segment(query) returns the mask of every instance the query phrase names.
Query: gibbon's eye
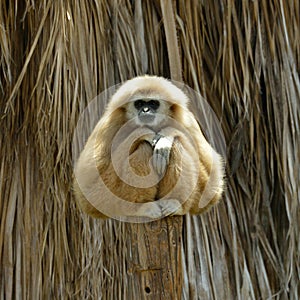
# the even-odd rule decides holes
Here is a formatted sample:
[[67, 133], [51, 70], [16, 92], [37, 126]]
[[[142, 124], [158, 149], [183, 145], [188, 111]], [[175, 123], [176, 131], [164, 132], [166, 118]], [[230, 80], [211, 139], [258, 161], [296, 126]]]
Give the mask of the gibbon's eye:
[[135, 108], [138, 110], [139, 110], [145, 105], [145, 101], [141, 100], [136, 100], [134, 103]]
[[146, 101], [139, 99], [140, 100], [136, 100], [134, 103], [135, 108], [139, 111], [143, 108], [145, 107], [150, 108], [153, 112], [157, 110], [160, 105], [159, 101], [158, 100], [154, 100]]
[[154, 110], [157, 110], [160, 105], [160, 102], [157, 100], [150, 100], [148, 103], [148, 104], [150, 107], [151, 108]]

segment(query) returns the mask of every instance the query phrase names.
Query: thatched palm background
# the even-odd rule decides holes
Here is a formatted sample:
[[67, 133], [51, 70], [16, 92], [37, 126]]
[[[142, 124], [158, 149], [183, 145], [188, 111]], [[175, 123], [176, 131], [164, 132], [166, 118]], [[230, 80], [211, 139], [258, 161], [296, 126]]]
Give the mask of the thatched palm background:
[[[121, 299], [125, 293], [129, 299], [137, 299], [130, 287], [130, 278], [126, 269], [126, 251], [129, 238], [124, 224], [114, 221], [93, 220], [80, 213], [73, 201], [70, 184], [72, 176], [72, 136], [78, 117], [90, 100], [106, 88], [139, 74], [148, 73], [171, 77], [160, 1], [1, 1], [0, 3], [0, 126], [1, 130], [0, 201], [0, 299], [92, 299]], [[220, 119], [226, 138], [228, 153], [227, 189], [223, 201], [218, 207], [202, 217], [185, 219], [184, 274], [184, 299], [298, 299], [300, 291], [300, 225], [299, 198], [300, 167], [299, 117], [300, 113], [300, 5], [298, 0], [226, 1], [195, 1], [173, 2], [184, 81], [203, 95], [209, 102]]]

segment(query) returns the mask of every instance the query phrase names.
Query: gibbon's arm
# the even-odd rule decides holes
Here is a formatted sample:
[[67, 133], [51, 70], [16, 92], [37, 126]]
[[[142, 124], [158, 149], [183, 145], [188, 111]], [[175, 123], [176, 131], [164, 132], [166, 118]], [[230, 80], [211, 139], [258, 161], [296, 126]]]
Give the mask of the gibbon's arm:
[[204, 136], [197, 121], [193, 118], [190, 119], [192, 124], [191, 129], [191, 134], [195, 139], [198, 150], [200, 160], [203, 165], [204, 166], [208, 176], [206, 180], [202, 181], [199, 177], [198, 189], [196, 193], [198, 200], [199, 201], [195, 201], [193, 206], [191, 209], [191, 214], [199, 214], [206, 211], [219, 201], [222, 195], [224, 187], [224, 174], [225, 176], [224, 163], [222, 157], [217, 153], [207, 141]]
[[[203, 135], [198, 123], [190, 112], [185, 113], [186, 118], [181, 121], [187, 131], [178, 130], [173, 127], [167, 127], [161, 130], [159, 134], [168, 138], [173, 137], [175, 147], [172, 152], [174, 157], [170, 162], [171, 165], [176, 164], [181, 161], [182, 165], [177, 167], [184, 175], [178, 178], [183, 181], [180, 185], [181, 189], [174, 189], [169, 195], [170, 198], [178, 200], [183, 206], [173, 214], [185, 214], [190, 211], [193, 214], [198, 214], [207, 210], [220, 199], [223, 191], [224, 165], [221, 156], [212, 148]], [[173, 178], [167, 174], [166, 179], [163, 180], [161, 186], [162, 194], [166, 195], [165, 186], [170, 186], [169, 182]], [[193, 190], [189, 199], [185, 201], [185, 196], [189, 194], [189, 190]]]
[[99, 173], [104, 171], [110, 166], [110, 153], [112, 138], [120, 127], [123, 120], [121, 114], [114, 112], [110, 114], [106, 112], [102, 117], [95, 127], [87, 141], [87, 142], [76, 163], [74, 170], [74, 192], [75, 198], [80, 207], [88, 214], [97, 218], [104, 218], [106, 217], [98, 207], [102, 204], [98, 204], [103, 200], [103, 205], [106, 205], [108, 195], [109, 195], [108, 191], [101, 185], [101, 181], [99, 177]]

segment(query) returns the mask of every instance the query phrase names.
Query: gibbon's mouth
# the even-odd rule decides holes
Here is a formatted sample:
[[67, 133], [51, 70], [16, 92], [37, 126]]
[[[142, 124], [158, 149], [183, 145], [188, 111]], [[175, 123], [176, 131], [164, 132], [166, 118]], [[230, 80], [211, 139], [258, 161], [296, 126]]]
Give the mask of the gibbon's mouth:
[[142, 123], [147, 124], [152, 123], [155, 119], [155, 114], [150, 110], [146, 111], [141, 111], [138, 116], [139, 119]]

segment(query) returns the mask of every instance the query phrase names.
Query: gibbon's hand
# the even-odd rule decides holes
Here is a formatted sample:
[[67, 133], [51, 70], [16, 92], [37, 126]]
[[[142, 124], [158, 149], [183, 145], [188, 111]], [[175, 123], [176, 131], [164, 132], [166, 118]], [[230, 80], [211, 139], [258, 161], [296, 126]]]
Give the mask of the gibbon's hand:
[[160, 175], [164, 174], [166, 170], [166, 168], [169, 162], [170, 153], [173, 143], [174, 138], [172, 137], [165, 137], [158, 134], [153, 138], [152, 144], [154, 147], [152, 162], [154, 170]]

